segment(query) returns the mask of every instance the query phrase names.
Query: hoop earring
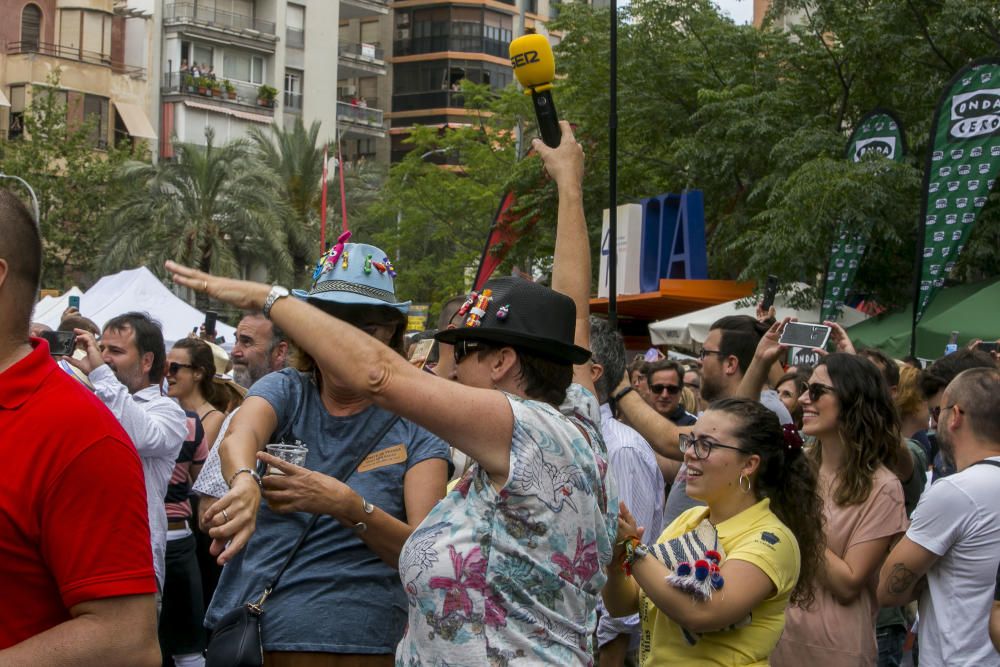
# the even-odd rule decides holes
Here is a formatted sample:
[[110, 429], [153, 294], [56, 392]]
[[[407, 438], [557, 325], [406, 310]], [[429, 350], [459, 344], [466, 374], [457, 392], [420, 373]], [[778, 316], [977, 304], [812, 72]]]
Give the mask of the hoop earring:
[[[741, 473], [738, 482], [741, 491], [742, 491], [746, 494], [750, 494], [752, 490], [751, 482], [749, 478], [745, 474]], [[746, 483], [746, 488], [744, 488], [744, 479]]]

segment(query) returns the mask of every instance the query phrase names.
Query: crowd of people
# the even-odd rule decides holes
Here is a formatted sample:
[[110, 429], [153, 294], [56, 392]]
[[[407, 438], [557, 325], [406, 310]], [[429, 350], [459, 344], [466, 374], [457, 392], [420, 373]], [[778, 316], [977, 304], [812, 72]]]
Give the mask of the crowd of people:
[[872, 349], [855, 350], [846, 331], [831, 322], [833, 349], [813, 367], [786, 367], [780, 337], [787, 322], [760, 308], [757, 316], [725, 316], [714, 323], [696, 358], [651, 350], [629, 362], [622, 336], [603, 319], [589, 316], [590, 250], [582, 202], [583, 153], [566, 123], [559, 148], [534, 145], [560, 196], [551, 287], [516, 277], [493, 278], [479, 291], [447, 301], [426, 346], [405, 339], [407, 303], [395, 295], [393, 266], [378, 247], [342, 239], [320, 258], [307, 290], [221, 278], [170, 262], [165, 267], [179, 286], [242, 310], [231, 354], [196, 334], [167, 346], [158, 323], [145, 313], [126, 313], [99, 326], [72, 309], [58, 328], [76, 341], [74, 354], [52, 357], [47, 340], [28, 335], [41, 272], [41, 239], [31, 215], [12, 194], [0, 190], [0, 443], [12, 473], [0, 487], [0, 567], [7, 585], [0, 613], [0, 665], [266, 665], [278, 667], [394, 665], [899, 665], [912, 634], [914, 663], [1000, 665], [1000, 440], [1000, 370], [997, 357], [972, 345], [919, 369]]

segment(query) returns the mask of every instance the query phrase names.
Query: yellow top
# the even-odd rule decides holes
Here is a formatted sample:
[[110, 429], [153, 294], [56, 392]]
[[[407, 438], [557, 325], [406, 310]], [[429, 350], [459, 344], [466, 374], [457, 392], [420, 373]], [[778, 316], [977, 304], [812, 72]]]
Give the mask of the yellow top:
[[[736, 559], [753, 564], [765, 573], [775, 585], [777, 593], [752, 609], [750, 623], [743, 627], [702, 634], [692, 646], [678, 625], [654, 606], [644, 594], [640, 594], [640, 610], [642, 629], [640, 662], [643, 667], [663, 665], [684, 665], [688, 667], [727, 666], [767, 666], [769, 655], [777, 643], [784, 627], [786, 606], [799, 575], [801, 562], [798, 544], [792, 533], [769, 508], [769, 499], [764, 499], [748, 509], [716, 526], [720, 543], [726, 553], [725, 560]], [[659, 544], [694, 530], [708, 515], [708, 507], [696, 507], [680, 515], [659, 537]], [[726, 587], [733, 584], [727, 581], [723, 588], [713, 595], [724, 595]]]

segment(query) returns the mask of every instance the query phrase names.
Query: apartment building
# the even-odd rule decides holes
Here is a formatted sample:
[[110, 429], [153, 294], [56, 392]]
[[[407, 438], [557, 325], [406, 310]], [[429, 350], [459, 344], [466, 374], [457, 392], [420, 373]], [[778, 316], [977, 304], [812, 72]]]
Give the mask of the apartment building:
[[34, 87], [47, 84], [52, 73], [59, 69], [59, 93], [69, 120], [81, 124], [87, 119], [93, 119], [92, 141], [95, 149], [105, 149], [113, 142], [155, 141], [156, 133], [150, 120], [156, 92], [149, 79], [150, 63], [153, 53], [152, 15], [139, 2], [123, 0], [0, 0], [0, 83], [0, 138], [17, 139], [24, 134], [24, 111], [31, 103]]
[[337, 112], [335, 76], [338, 48], [338, 20], [342, 5], [363, 0], [344, 0], [340, 3], [321, 0], [158, 0], [157, 20], [161, 23], [160, 69], [162, 73], [159, 118], [161, 157], [172, 158], [174, 141], [205, 144], [207, 127], [213, 130], [217, 144], [245, 136], [251, 127], [283, 126], [300, 116], [307, 126], [317, 120], [321, 122], [320, 139], [324, 141], [336, 136]]

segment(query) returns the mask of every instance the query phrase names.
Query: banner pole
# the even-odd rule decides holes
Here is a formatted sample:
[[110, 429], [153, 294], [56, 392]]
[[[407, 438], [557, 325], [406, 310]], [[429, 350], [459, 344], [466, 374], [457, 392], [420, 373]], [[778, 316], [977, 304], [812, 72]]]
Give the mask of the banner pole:
[[609, 280], [608, 305], [608, 322], [612, 329], [617, 329], [617, 169], [617, 29], [618, 18], [617, 0], [610, 0], [610, 54], [609, 61], [610, 71], [609, 92], [610, 102], [609, 125], [609, 248], [608, 260]]

